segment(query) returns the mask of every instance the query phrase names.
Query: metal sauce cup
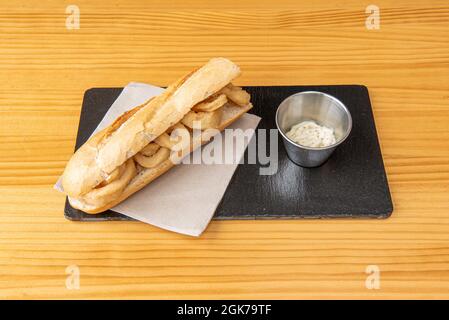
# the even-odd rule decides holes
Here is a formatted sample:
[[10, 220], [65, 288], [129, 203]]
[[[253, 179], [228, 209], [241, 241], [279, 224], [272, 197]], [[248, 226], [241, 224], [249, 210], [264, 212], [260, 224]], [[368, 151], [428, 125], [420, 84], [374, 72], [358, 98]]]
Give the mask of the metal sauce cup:
[[[307, 91], [292, 95], [285, 99], [279, 106], [276, 113], [276, 124], [278, 129], [281, 134], [288, 157], [295, 163], [303, 167], [315, 167], [319, 166], [325, 162], [336, 148], [340, 144], [349, 136], [352, 126], [352, 118], [349, 111], [344, 104], [333, 96], [321, 92], [313, 91]], [[334, 133], [336, 138], [336, 143], [327, 147], [311, 147], [303, 146], [289, 139], [285, 134], [295, 125], [306, 120], [312, 120], [318, 124], [334, 129]]]

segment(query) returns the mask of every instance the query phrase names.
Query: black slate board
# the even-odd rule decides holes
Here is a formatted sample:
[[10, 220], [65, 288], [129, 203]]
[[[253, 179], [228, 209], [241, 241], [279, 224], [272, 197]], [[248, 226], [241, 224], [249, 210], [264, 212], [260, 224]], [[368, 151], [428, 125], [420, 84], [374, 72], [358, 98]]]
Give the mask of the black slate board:
[[[263, 117], [258, 128], [275, 128], [275, 110], [282, 100], [292, 94], [303, 91], [315, 90], [330, 94], [341, 100], [349, 109], [353, 118], [352, 132], [346, 141], [338, 147], [329, 160], [319, 168], [307, 169], [295, 165], [288, 159], [280, 137], [278, 142], [279, 150], [278, 172], [273, 175], [259, 175], [259, 164], [243, 164], [239, 165], [215, 214], [214, 219], [269, 219], [324, 218], [386, 218], [392, 213], [393, 207], [378, 140], [367, 87], [357, 85], [334, 85], [332, 86], [283, 86], [245, 87], [251, 94], [254, 107], [250, 112]], [[76, 149], [85, 142], [119, 94], [123, 88], [93, 88], [85, 92], [76, 144]], [[89, 215], [75, 209], [66, 200], [65, 211], [66, 218], [79, 221], [125, 220], [132, 219], [110, 210], [96, 215]]]

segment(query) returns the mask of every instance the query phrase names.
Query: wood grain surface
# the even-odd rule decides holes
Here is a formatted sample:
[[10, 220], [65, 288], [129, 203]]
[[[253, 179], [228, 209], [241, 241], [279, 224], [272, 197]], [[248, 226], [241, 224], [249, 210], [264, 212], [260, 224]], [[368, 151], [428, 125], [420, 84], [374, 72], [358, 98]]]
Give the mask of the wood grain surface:
[[[447, 1], [378, 0], [374, 4], [380, 8], [380, 30], [368, 30], [365, 26], [367, 1], [272, 1], [262, 0], [240, 1], [84, 1], [63, 2], [54, 0], [22, 1], [11, 0], [0, 2], [0, 298], [376, 298], [449, 298], [449, 5]], [[77, 223], [66, 221], [63, 216], [64, 196], [53, 190], [52, 186], [73, 151], [83, 92], [90, 87], [119, 87], [133, 81], [164, 85], [213, 56], [226, 56], [240, 64], [244, 72], [237, 84], [247, 85], [365, 84], [369, 88], [395, 208], [389, 220], [214, 221], [199, 239], [167, 232], [139, 222]], [[67, 30], [65, 8], [70, 3], [78, 5], [81, 13], [80, 30]], [[79, 266], [81, 287], [70, 291], [66, 286], [66, 268], [71, 265]], [[380, 288], [371, 290], [365, 286], [369, 264], [380, 268]]]

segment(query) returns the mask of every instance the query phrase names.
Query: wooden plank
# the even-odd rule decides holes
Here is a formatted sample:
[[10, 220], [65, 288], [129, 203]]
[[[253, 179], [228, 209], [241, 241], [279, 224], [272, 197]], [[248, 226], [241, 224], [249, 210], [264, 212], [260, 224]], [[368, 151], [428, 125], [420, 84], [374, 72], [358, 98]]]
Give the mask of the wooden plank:
[[[369, 298], [449, 298], [449, 93], [449, 8], [446, 1], [377, 1], [381, 14], [381, 29], [370, 31], [365, 28], [365, 3], [353, 0], [343, 2], [331, 1], [230, 1], [220, 2], [181, 0], [160, 2], [144, 1], [118, 1], [116, 6], [107, 1], [76, 1], [81, 11], [81, 30], [65, 30], [65, 6], [55, 0], [40, 1], [38, 5], [16, 0], [2, 4], [0, 18], [0, 298]], [[73, 150], [83, 92], [90, 87], [124, 86], [129, 80], [164, 85], [213, 56], [226, 56], [240, 64], [244, 72], [237, 84], [245, 85], [320, 84], [365, 84], [369, 88], [395, 208], [392, 218], [382, 221], [214, 221], [200, 239], [192, 239], [137, 222], [71, 223], [62, 217], [64, 197], [51, 188]], [[381, 289], [369, 291], [365, 286], [367, 265], [378, 265], [381, 271]], [[66, 290], [67, 265], [79, 265], [82, 285], [79, 290]]]

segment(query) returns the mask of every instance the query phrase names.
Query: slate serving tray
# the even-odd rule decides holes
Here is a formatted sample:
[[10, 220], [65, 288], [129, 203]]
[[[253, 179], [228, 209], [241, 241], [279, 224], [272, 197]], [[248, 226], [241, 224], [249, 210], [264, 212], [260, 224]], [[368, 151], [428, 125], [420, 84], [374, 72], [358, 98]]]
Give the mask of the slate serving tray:
[[[250, 92], [254, 106], [251, 112], [262, 118], [258, 128], [275, 129], [275, 112], [278, 105], [288, 96], [298, 92], [313, 90], [324, 92], [334, 96], [343, 102], [350, 110], [353, 120], [352, 132], [346, 141], [339, 146], [327, 162], [318, 168], [306, 169], [295, 165], [288, 159], [279, 134], [278, 141], [278, 172], [273, 175], [259, 175], [260, 164], [240, 164], [237, 169], [215, 214], [214, 219], [285, 219], [308, 218], [387, 218], [393, 212], [393, 207], [377, 135], [367, 87], [358, 85], [335, 85], [331, 86], [280, 86], [248, 87], [244, 88]], [[94, 88], [85, 91], [76, 144], [76, 149], [86, 141], [111, 105], [121, 92], [123, 88]], [[64, 211], [67, 219], [81, 221], [128, 220], [132, 219], [110, 210], [96, 215], [89, 215], [71, 207], [67, 200]]]

